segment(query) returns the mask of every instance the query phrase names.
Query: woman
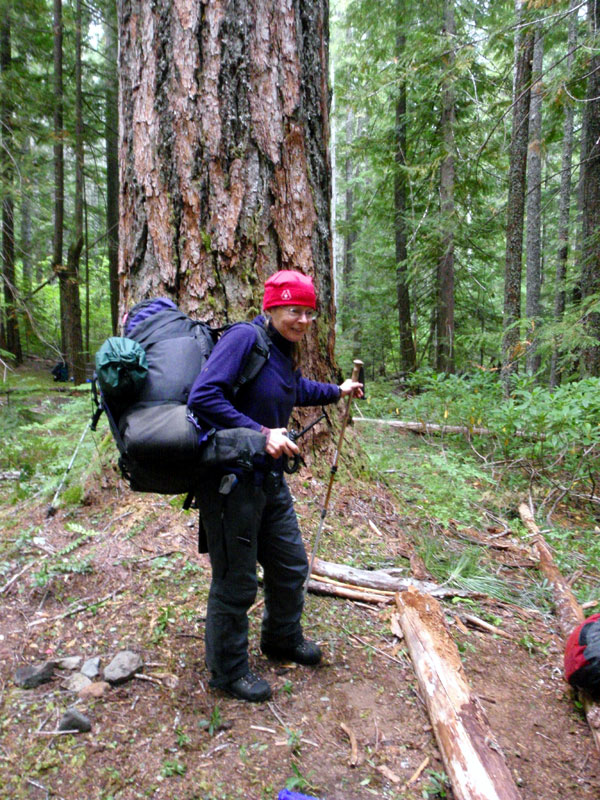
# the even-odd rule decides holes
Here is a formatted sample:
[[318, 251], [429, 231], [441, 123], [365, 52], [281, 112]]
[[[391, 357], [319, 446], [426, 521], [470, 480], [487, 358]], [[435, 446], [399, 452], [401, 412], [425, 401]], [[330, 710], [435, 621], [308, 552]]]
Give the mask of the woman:
[[283, 476], [283, 460], [300, 452], [285, 432], [293, 407], [329, 404], [352, 392], [362, 396], [361, 384], [348, 380], [339, 385], [311, 381], [302, 377], [295, 363], [297, 346], [316, 317], [316, 298], [312, 279], [298, 272], [283, 270], [266, 280], [262, 315], [253, 322], [267, 327], [270, 339], [269, 358], [254, 380], [234, 393], [237, 379], [257, 339], [252, 325], [235, 325], [222, 336], [191, 389], [188, 405], [203, 429], [246, 427], [266, 434], [265, 452], [252, 471], [229, 471], [210, 478], [198, 493], [201, 521], [206, 536], [212, 569], [205, 633], [206, 661], [212, 675], [210, 684], [246, 701], [264, 701], [272, 695], [268, 682], [252, 673], [248, 665], [248, 611], [255, 599], [257, 588], [256, 561], [263, 566], [265, 607], [261, 633], [261, 650], [267, 657], [316, 666], [323, 656], [317, 644], [304, 639], [300, 621], [304, 600], [303, 586], [307, 573], [307, 560], [290, 493]]

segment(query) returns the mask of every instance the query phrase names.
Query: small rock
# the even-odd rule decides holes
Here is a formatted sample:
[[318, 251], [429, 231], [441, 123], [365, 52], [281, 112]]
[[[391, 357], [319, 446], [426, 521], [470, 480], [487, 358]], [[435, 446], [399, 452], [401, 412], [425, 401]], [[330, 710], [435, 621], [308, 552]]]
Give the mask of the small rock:
[[59, 669], [66, 670], [74, 670], [78, 668], [82, 660], [82, 656], [72, 656], [59, 659], [56, 664]]
[[95, 678], [99, 675], [100, 657], [96, 656], [86, 660], [81, 668], [81, 673], [91, 679]]
[[104, 670], [104, 679], [112, 684], [120, 684], [132, 678], [136, 672], [140, 670], [143, 664], [141, 657], [137, 654], [131, 651], [126, 650], [118, 653], [107, 666]]
[[83, 688], [78, 692], [78, 696], [83, 699], [98, 698], [102, 697], [110, 687], [110, 684], [104, 681], [96, 681], [98, 682], [93, 682]]
[[68, 690], [72, 692], [79, 693], [83, 689], [87, 687], [92, 683], [91, 679], [79, 672], [74, 672], [62, 685]]
[[81, 732], [89, 732], [91, 729], [91, 722], [85, 715], [75, 709], [71, 708], [66, 711], [61, 720], [58, 727], [58, 731], [74, 730]]
[[56, 664], [53, 660], [43, 664], [21, 667], [16, 670], [14, 681], [17, 686], [26, 689], [36, 688], [42, 684], [49, 682], [52, 678]]

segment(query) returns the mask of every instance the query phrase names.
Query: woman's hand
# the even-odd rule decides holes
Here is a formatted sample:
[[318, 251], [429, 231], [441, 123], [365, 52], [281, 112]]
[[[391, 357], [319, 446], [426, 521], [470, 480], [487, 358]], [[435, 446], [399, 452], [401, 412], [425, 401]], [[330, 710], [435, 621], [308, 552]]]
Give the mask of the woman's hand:
[[299, 453], [299, 447], [287, 437], [287, 432], [286, 428], [278, 428], [276, 429], [270, 429], [267, 438], [267, 442], [265, 448], [266, 453], [274, 458], [278, 458], [284, 455], [293, 456]]
[[363, 384], [352, 380], [351, 378], [347, 378], [339, 387], [340, 391], [340, 398], [352, 393], [353, 396], [357, 398], [361, 398], [364, 396], [363, 389]]

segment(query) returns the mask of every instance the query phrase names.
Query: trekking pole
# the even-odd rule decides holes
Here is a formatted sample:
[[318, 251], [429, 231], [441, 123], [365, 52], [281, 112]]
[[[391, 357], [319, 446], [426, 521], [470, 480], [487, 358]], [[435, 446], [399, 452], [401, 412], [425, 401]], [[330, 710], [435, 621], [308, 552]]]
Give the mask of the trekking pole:
[[88, 430], [92, 429], [92, 423], [88, 423], [85, 428], [77, 445], [64, 474], [58, 488], [48, 509], [46, 515], [47, 518], [52, 516], [56, 513], [57, 509], [55, 505], [59, 496], [68, 474], [72, 467], [78, 452], [84, 440]]
[[[303, 588], [304, 596], [306, 597], [309, 582], [323, 530], [325, 517], [327, 512], [333, 484], [337, 471], [338, 459], [348, 421], [352, 399], [354, 395], [354, 390], [348, 396], [340, 433], [332, 464], [330, 468], [330, 476], [325, 498], [320, 514], [320, 522], [311, 555], [308, 572]], [[355, 382], [359, 380], [359, 376], [364, 363], [358, 359], [353, 360], [353, 368], [351, 380]]]

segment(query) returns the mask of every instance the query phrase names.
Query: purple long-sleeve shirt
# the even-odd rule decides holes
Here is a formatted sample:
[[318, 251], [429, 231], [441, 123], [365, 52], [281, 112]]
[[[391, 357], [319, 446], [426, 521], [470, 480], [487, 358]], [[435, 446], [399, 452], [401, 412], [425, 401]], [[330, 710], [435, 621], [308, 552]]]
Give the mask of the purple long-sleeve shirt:
[[[256, 341], [256, 335], [250, 325], [236, 325], [222, 335], [193, 385], [188, 400], [188, 405], [203, 429], [217, 428], [246, 427], [259, 431], [265, 428], [286, 428], [294, 406], [323, 405], [338, 401], [341, 391], [337, 385], [309, 380], [303, 377], [299, 369], [294, 369], [291, 357], [292, 344], [275, 331], [271, 330], [271, 345], [269, 358], [254, 380], [240, 389], [234, 399], [232, 390]], [[264, 320], [261, 316], [254, 321], [259, 324]]]

